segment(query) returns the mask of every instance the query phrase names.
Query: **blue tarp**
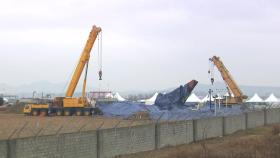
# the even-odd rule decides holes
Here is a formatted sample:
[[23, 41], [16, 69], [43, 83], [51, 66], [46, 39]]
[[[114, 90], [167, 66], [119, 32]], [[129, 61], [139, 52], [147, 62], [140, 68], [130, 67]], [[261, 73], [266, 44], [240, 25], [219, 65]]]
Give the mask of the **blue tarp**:
[[193, 80], [188, 83], [166, 94], [159, 94], [156, 99], [155, 105], [146, 105], [141, 103], [131, 102], [118, 102], [110, 104], [98, 103], [97, 106], [103, 113], [106, 116], [112, 117], [116, 117], [128, 118], [136, 113], [141, 112], [147, 112], [151, 119], [158, 120], [158, 119], [165, 120], [184, 120], [197, 119], [207, 117], [235, 115], [242, 113], [241, 106], [235, 106], [231, 108], [221, 107], [222, 108], [217, 110], [215, 114], [213, 105], [211, 110], [210, 106], [206, 105], [198, 110], [193, 110], [194, 107], [184, 105], [185, 102], [198, 82], [195, 80]]
[[170, 110], [161, 110], [158, 106], [154, 105], [146, 105], [141, 103], [129, 102], [115, 102], [117, 103], [107, 104], [101, 104], [97, 105], [103, 113], [105, 116], [112, 117], [120, 117], [126, 119], [134, 114], [138, 112], [147, 112], [149, 115], [151, 119], [156, 120], [158, 119], [163, 120], [188, 120], [195, 119], [212, 117], [216, 116], [220, 116], [237, 115], [243, 113], [243, 111], [240, 106], [237, 105], [230, 108], [222, 107], [219, 110], [217, 106], [217, 110], [215, 115], [214, 109], [213, 105], [211, 110], [209, 105], [201, 108], [198, 110], [192, 110], [193, 107], [184, 106], [180, 105], [173, 105], [173, 108]]
[[130, 102], [116, 102], [114, 103], [108, 104], [100, 103], [102, 104], [97, 104], [97, 107], [102, 111], [105, 116], [117, 116], [125, 118], [127, 118], [132, 115], [138, 112], [147, 112], [151, 111], [156, 112], [160, 112], [157, 106], [153, 106], [149, 107], [144, 104], [140, 103]]

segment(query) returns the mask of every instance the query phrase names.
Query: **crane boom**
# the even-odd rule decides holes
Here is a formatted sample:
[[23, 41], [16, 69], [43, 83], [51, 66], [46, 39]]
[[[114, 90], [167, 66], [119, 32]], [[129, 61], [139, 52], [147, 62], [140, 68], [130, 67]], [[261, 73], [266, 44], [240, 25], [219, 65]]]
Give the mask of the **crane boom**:
[[94, 43], [99, 33], [100, 31], [101, 33], [101, 28], [94, 25], [90, 33], [87, 41], [82, 53], [80, 57], [78, 65], [77, 65], [74, 73], [71, 80], [69, 85], [68, 86], [67, 90], [65, 94], [65, 97], [72, 97], [73, 95], [79, 80], [85, 66], [88, 62], [90, 57], [90, 53]]
[[226, 83], [228, 86], [228, 87], [233, 94], [235, 99], [239, 102], [241, 102], [243, 101], [241, 100], [246, 98], [246, 96], [244, 96], [241, 90], [233, 79], [229, 72], [223, 63], [220, 59], [219, 57], [215, 56], [213, 56], [213, 57], [209, 59], [217, 68], [219, 71], [223, 79]]

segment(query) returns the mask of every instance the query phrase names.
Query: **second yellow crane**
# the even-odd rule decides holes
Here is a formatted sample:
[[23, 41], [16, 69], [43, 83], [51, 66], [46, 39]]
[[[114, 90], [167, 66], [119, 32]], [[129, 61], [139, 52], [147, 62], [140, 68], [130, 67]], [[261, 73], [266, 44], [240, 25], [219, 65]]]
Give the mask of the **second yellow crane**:
[[[243, 103], [246, 98], [247, 100], [247, 96], [243, 94], [243, 93], [239, 87], [233, 79], [229, 72], [223, 63], [218, 56], [213, 56], [213, 57], [209, 59], [217, 68], [226, 84], [227, 84], [227, 88], [228, 90], [229, 96], [225, 98], [222, 100], [222, 104], [239, 104]], [[214, 77], [212, 75], [211, 79], [212, 85], [214, 81]], [[208, 72], [211, 73], [211, 71]]]

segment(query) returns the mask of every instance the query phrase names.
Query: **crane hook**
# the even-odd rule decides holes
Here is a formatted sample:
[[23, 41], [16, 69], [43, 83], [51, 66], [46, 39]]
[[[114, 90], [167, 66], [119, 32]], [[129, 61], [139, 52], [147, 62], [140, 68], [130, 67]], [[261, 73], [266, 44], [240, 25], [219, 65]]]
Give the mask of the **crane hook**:
[[99, 80], [102, 80], [102, 71], [101, 69], [98, 73], [99, 76]]
[[211, 81], [212, 86], [214, 82], [214, 78], [212, 76]]

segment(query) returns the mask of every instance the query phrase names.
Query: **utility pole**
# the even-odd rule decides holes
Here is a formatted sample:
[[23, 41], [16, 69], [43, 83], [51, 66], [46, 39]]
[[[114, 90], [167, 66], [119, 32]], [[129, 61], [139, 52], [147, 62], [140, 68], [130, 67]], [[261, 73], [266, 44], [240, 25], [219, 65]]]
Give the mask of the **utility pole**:
[[210, 103], [210, 111], [212, 108], [212, 96], [211, 98], [213, 90], [211, 89], [209, 89], [209, 93]]

